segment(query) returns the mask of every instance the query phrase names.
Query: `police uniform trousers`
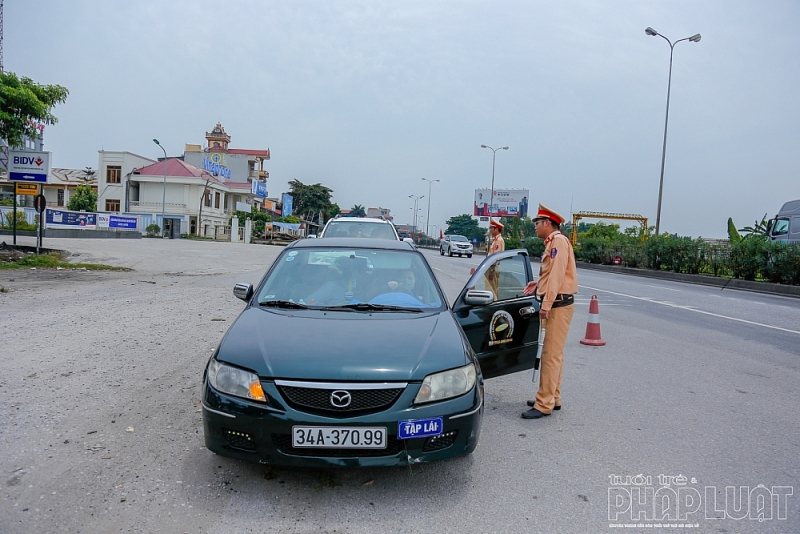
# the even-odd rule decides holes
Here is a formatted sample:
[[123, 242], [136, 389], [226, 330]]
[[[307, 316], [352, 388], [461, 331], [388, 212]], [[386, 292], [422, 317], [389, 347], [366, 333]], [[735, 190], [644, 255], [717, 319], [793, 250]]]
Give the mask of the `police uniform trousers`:
[[564, 357], [564, 348], [574, 311], [574, 305], [569, 305], [556, 308], [550, 310], [549, 318], [543, 321], [543, 326], [546, 330], [540, 365], [540, 380], [539, 389], [536, 396], [535, 408], [541, 412], [547, 414], [551, 413], [555, 406], [561, 406], [560, 390]]

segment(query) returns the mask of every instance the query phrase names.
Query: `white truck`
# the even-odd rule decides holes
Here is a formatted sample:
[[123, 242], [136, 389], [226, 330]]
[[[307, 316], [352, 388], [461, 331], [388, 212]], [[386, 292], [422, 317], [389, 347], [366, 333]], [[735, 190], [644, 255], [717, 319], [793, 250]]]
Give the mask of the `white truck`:
[[768, 235], [771, 242], [800, 243], [800, 200], [793, 200], [785, 203], [775, 217], [769, 221], [767, 228]]

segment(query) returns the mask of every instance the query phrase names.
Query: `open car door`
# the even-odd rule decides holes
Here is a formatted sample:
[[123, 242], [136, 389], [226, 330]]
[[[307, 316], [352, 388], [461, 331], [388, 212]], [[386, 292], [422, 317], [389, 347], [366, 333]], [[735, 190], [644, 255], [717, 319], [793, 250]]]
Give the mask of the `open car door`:
[[533, 368], [536, 359], [539, 328], [539, 304], [532, 295], [526, 296], [523, 291], [528, 282], [534, 280], [528, 254], [526, 250], [512, 250], [495, 254], [486, 258], [477, 269], [454, 303], [453, 312], [478, 358], [484, 378], [491, 378]]

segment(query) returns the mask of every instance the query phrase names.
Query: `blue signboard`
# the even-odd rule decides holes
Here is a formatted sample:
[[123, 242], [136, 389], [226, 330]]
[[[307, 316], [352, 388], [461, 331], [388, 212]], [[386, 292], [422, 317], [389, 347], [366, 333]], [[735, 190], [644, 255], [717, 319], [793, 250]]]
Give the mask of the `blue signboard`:
[[55, 225], [84, 227], [95, 227], [97, 223], [97, 213], [76, 212], [63, 210], [55, 210], [47, 208], [46, 213], [46, 223], [48, 226]]
[[252, 186], [251, 191], [255, 196], [263, 198], [267, 197], [267, 191], [266, 184], [262, 182], [257, 180], [252, 180]]
[[136, 229], [137, 227], [138, 217], [130, 217], [110, 215], [109, 218], [109, 228]]
[[50, 152], [20, 151], [14, 150], [9, 152], [8, 170], [9, 176], [9, 180], [13, 182], [23, 182], [46, 183], [50, 168]]
[[287, 217], [292, 215], [292, 203], [293, 199], [292, 195], [284, 193], [283, 196], [283, 200], [281, 213], [282, 217]]
[[439, 435], [443, 433], [443, 417], [430, 418], [416, 420], [398, 421], [397, 439], [407, 439], [434, 436]]

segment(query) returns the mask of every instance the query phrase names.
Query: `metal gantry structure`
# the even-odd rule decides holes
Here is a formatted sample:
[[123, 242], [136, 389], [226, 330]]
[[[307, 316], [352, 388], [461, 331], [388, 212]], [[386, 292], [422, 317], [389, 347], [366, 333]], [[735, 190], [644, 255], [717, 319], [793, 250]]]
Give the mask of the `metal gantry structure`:
[[639, 222], [642, 226], [642, 231], [643, 239], [647, 239], [648, 219], [640, 215], [634, 214], [611, 213], [582, 211], [574, 213], [572, 217], [572, 231], [570, 237], [573, 246], [577, 245], [578, 223], [582, 218], [609, 219], [622, 220], [634, 220]]

